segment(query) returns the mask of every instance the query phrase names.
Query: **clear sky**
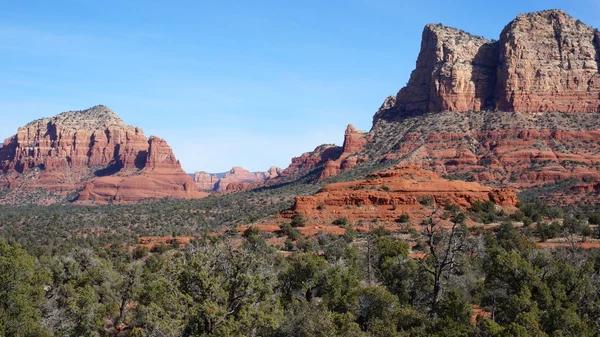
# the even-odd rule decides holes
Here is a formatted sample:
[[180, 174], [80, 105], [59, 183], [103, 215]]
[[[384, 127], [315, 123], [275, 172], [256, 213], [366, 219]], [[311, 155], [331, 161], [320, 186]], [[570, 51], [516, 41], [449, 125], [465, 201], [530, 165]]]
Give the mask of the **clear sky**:
[[17, 128], [34, 119], [103, 104], [117, 112], [125, 122], [143, 128], [147, 136], [156, 135], [166, 139], [187, 171], [222, 172], [235, 165], [262, 171], [273, 165], [286, 167], [292, 158], [323, 143], [342, 143], [345, 126], [350, 123], [363, 130], [370, 129], [373, 114], [388, 95], [396, 93], [407, 81], [416, 61], [423, 26], [428, 23], [441, 23], [489, 38], [497, 38], [503, 27], [519, 13], [559, 7], [589, 25], [600, 27], [600, 0], [542, 1], [435, 1], [349, 0], [255, 1], [56, 0], [52, 1], [2, 0], [0, 8], [0, 137], [5, 138], [15, 133]]

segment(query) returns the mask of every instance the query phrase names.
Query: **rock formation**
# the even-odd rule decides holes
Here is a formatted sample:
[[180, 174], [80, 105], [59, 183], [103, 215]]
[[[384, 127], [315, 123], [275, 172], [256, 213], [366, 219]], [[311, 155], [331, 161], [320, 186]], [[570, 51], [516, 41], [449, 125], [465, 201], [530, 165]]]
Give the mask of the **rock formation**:
[[416, 65], [407, 85], [399, 91], [393, 104], [381, 110], [389, 112], [388, 116], [445, 111], [476, 111], [491, 110], [529, 112], [600, 112], [600, 76], [597, 71], [600, 60], [600, 33], [560, 10], [545, 11], [520, 15], [505, 27], [498, 41], [491, 41], [443, 25], [427, 25], [423, 32], [421, 48]]
[[200, 190], [209, 191], [214, 190], [215, 186], [217, 183], [219, 179], [216, 175], [212, 175], [206, 172], [200, 171], [194, 173], [194, 175], [193, 179], [195, 183]]
[[550, 111], [573, 112], [600, 112], [600, 77], [598, 66], [600, 62], [600, 32], [559, 10], [552, 10], [536, 13], [519, 15], [501, 32], [500, 39], [497, 96], [498, 109], [505, 111]]
[[17, 130], [17, 134], [7, 139], [0, 150], [0, 170], [11, 191], [3, 202], [8, 202], [16, 196], [39, 188], [58, 193], [51, 202], [59, 201], [77, 190], [83, 190], [76, 198], [81, 202], [101, 203], [112, 202], [135, 202], [143, 199], [168, 197], [181, 198], [190, 198], [201, 197], [206, 195], [197, 191], [191, 177], [184, 173], [178, 161], [165, 141], [157, 137], [146, 138], [140, 128], [128, 126], [109, 108], [99, 105], [83, 111], [69, 111], [50, 118], [39, 119]]
[[330, 160], [335, 160], [339, 158], [343, 151], [343, 148], [332, 144], [325, 144], [317, 147], [313, 151], [302, 154], [301, 156], [292, 158], [291, 163], [281, 174], [281, 178], [293, 178], [302, 176], [310, 173], [316, 169], [321, 167]]
[[18, 129], [17, 134], [5, 140], [4, 145], [0, 152], [0, 171], [6, 172], [13, 170], [21, 173], [29, 169], [37, 167], [49, 170], [62, 167], [98, 166], [110, 164], [117, 161], [126, 168], [145, 165], [146, 155], [137, 156], [148, 144], [140, 129], [125, 125], [113, 111], [103, 106], [97, 106], [84, 111], [70, 111], [53, 117], [36, 120]]
[[372, 166], [388, 161], [405, 165], [417, 165], [449, 178], [479, 182], [486, 185], [524, 190], [550, 184], [561, 184], [572, 179], [583, 182], [568, 193], [553, 193], [573, 201], [582, 199], [572, 194], [578, 191], [589, 194], [584, 200], [598, 203], [600, 192], [595, 181], [600, 181], [600, 124], [598, 115], [600, 104], [600, 85], [598, 69], [600, 62], [600, 33], [558, 9], [520, 15], [503, 29], [498, 41], [492, 41], [441, 25], [427, 25], [424, 30], [420, 53], [407, 85], [395, 95], [387, 97], [374, 117], [372, 130], [360, 137], [362, 148], [341, 161], [348, 149], [343, 148], [323, 163], [318, 152], [294, 159], [287, 171], [305, 173], [309, 170], [297, 170], [303, 165], [317, 171], [317, 180], [334, 176], [353, 166], [365, 162]]
[[251, 172], [241, 167], [233, 167], [230, 171], [226, 173], [220, 178], [216, 175], [212, 175], [205, 172], [196, 172], [194, 175], [194, 180], [199, 189], [210, 191], [218, 191], [222, 192], [227, 191], [233, 191], [238, 192], [246, 189], [251, 186], [252, 183], [262, 183], [278, 177], [282, 171], [279, 167], [272, 167], [265, 172]]
[[314, 172], [316, 173], [317, 180], [322, 180], [348, 170], [365, 161], [368, 157], [359, 154], [364, 148], [368, 140], [365, 132], [358, 130], [350, 123], [346, 129], [344, 136], [344, 142], [342, 147], [329, 144], [318, 146], [315, 150], [293, 158], [290, 165], [280, 174], [280, 178], [294, 178], [301, 177]]
[[456, 180], [451, 181], [441, 178], [435, 173], [413, 166], [399, 166], [387, 171], [374, 173], [363, 180], [331, 184], [325, 186], [313, 196], [298, 196], [292, 211], [282, 213], [289, 218], [301, 212], [308, 219], [315, 220], [323, 224], [330, 224], [333, 220], [343, 217], [348, 219], [352, 224], [362, 220], [369, 222], [375, 219], [386, 222], [394, 222], [403, 214], [408, 214], [412, 217], [422, 217], [428, 212], [424, 204], [429, 204], [441, 206], [448, 202], [459, 205], [462, 209], [466, 209], [478, 201], [493, 200], [497, 205], [513, 207], [517, 204], [516, 194], [511, 190], [488, 187], [472, 182], [467, 182]]
[[498, 45], [481, 37], [477, 37], [456, 29], [437, 25], [427, 25], [423, 32], [420, 54], [417, 60], [416, 69], [412, 72], [408, 85], [400, 90], [396, 98], [395, 106], [397, 110], [410, 112], [453, 111], [481, 110], [493, 104], [496, 75], [496, 69], [498, 65]]
[[356, 154], [363, 150], [367, 142], [366, 133], [362, 131], [355, 129], [353, 125], [349, 124], [345, 132], [344, 141], [341, 154], [338, 158], [328, 160], [320, 174], [319, 179], [323, 180], [331, 176], [333, 176], [350, 169], [367, 160], [366, 156], [357, 156]]

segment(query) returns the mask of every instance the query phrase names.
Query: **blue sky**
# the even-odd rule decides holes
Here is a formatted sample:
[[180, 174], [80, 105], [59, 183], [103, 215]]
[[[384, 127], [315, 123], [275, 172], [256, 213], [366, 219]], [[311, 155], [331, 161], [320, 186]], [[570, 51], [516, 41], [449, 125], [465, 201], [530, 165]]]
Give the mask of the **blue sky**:
[[225, 171], [235, 165], [262, 171], [273, 165], [286, 167], [292, 158], [323, 143], [342, 143], [345, 126], [350, 123], [363, 130], [370, 129], [373, 114], [388, 95], [396, 93], [407, 81], [418, 54], [422, 29], [426, 23], [440, 23], [490, 38], [497, 38], [503, 27], [519, 13], [559, 7], [589, 25], [600, 28], [600, 0], [562, 1], [396, 1], [382, 0], [310, 1], [181, 1], [125, 0], [17, 1], [1, 0], [0, 8], [0, 137], [5, 138], [15, 133], [17, 128], [34, 119], [51, 116], [63, 111], [84, 109], [102, 103], [116, 111], [126, 123], [142, 127], [147, 135], [156, 135], [166, 139], [186, 170]]

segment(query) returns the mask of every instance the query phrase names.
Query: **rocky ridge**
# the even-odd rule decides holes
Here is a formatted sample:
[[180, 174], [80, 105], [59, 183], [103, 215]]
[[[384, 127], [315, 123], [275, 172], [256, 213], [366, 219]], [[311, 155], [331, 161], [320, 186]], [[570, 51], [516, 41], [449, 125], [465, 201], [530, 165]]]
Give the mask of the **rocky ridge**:
[[241, 191], [250, 187], [254, 183], [262, 183], [276, 178], [281, 174], [282, 170], [279, 168], [274, 166], [263, 172], [251, 172], [241, 167], [234, 167], [220, 178], [215, 174], [211, 174], [204, 172], [194, 172], [194, 181], [200, 190], [226, 192], [224, 191], [233, 192]]
[[475, 202], [493, 200], [498, 206], [511, 207], [516, 206], [517, 200], [515, 193], [511, 190], [505, 189], [498, 189], [481, 185], [477, 183], [443, 179], [436, 174], [416, 166], [399, 166], [387, 171], [370, 174], [366, 179], [362, 180], [330, 184], [325, 186], [313, 196], [297, 196], [293, 209], [282, 213], [283, 219], [288, 219], [300, 213], [311, 223], [328, 226], [337, 219], [342, 218], [350, 219], [354, 224], [358, 221], [370, 222], [376, 219], [384, 223], [398, 223], [402, 215], [409, 215], [412, 219], [425, 217], [431, 206], [444, 206], [447, 202], [458, 205], [463, 209], [470, 208]]
[[344, 142], [342, 147], [331, 144], [326, 144], [318, 146], [315, 150], [305, 153], [298, 157], [294, 157], [287, 168], [281, 172], [280, 177], [275, 181], [280, 181], [286, 179], [292, 179], [304, 176], [312, 173], [316, 174], [314, 180], [321, 181], [345, 171], [349, 170], [366, 161], [368, 158], [361, 153], [368, 141], [368, 134], [355, 128], [352, 124], [348, 124], [344, 136]]

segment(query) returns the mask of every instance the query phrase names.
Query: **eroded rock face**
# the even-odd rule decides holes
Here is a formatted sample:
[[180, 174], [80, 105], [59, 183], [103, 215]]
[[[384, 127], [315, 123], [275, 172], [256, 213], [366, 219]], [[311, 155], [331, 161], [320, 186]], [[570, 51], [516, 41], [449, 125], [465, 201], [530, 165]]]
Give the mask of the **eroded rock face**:
[[302, 154], [300, 157], [294, 157], [289, 165], [280, 175], [280, 179], [298, 178], [312, 173], [316, 173], [316, 180], [322, 180], [350, 169], [367, 160], [368, 156], [359, 153], [363, 150], [368, 141], [368, 134], [355, 128], [352, 124], [348, 124], [344, 136], [344, 142], [342, 147], [330, 144], [318, 146], [314, 151]]
[[326, 164], [330, 160], [337, 160], [343, 152], [343, 148], [332, 144], [326, 144], [316, 147], [314, 151], [305, 153], [298, 157], [292, 158], [290, 165], [280, 174], [281, 178], [289, 178], [300, 177], [307, 174], [316, 169]]
[[[494, 188], [481, 185], [477, 183], [443, 179], [434, 173], [415, 166], [398, 166], [391, 170], [383, 172], [373, 173], [363, 180], [331, 184], [324, 187], [313, 196], [297, 196], [293, 212], [283, 212], [288, 218], [300, 212], [308, 219], [318, 219], [321, 223], [330, 224], [332, 220], [342, 217], [347, 218], [352, 223], [377, 219], [387, 222], [394, 222], [403, 214], [408, 214], [414, 217], [425, 215], [427, 207], [434, 205], [443, 206], [447, 201], [466, 209], [478, 201], [484, 201], [491, 200], [500, 206], [514, 207], [517, 202], [516, 194], [511, 190]], [[423, 205], [430, 202], [432, 205]]]
[[[0, 171], [7, 172], [11, 170], [22, 172], [35, 167], [39, 167], [50, 170], [54, 168], [107, 165], [118, 162], [127, 167], [135, 166], [138, 153], [148, 145], [141, 129], [125, 125], [113, 111], [104, 106], [97, 106], [87, 110], [66, 112], [51, 118], [38, 119], [18, 129], [17, 134], [5, 140], [4, 145], [0, 151]], [[137, 161], [142, 167], [146, 159], [145, 155]], [[116, 151], [123, 148], [122, 152]]]
[[208, 191], [213, 190], [219, 179], [216, 175], [212, 175], [206, 172], [200, 171], [194, 173], [194, 181], [199, 189]]
[[223, 192], [238, 192], [249, 188], [254, 183], [262, 183], [278, 177], [282, 171], [280, 168], [274, 166], [265, 172], [251, 172], [241, 167], [234, 167], [220, 178], [216, 175], [211, 175], [205, 172], [196, 172], [194, 175], [194, 180], [197, 186], [202, 190], [211, 190]]
[[600, 33], [559, 10], [545, 11], [520, 15], [505, 27], [498, 41], [490, 41], [443, 25], [427, 25], [423, 32], [421, 48], [414, 70], [406, 87], [400, 90], [393, 105], [382, 107], [380, 116], [386, 117], [427, 112], [452, 111], [473, 111], [492, 110], [530, 112], [600, 112], [600, 76], [597, 71], [600, 60]]
[[401, 112], [457, 111], [480, 110], [493, 104], [494, 90], [496, 79], [496, 69], [498, 65], [498, 44], [453, 28], [437, 25], [427, 25], [423, 32], [421, 48], [417, 61], [416, 68], [412, 73], [408, 85], [400, 90], [396, 98], [395, 107]]
[[600, 75], [598, 71], [600, 49], [599, 32], [577, 20], [560, 10], [553, 10], [520, 15], [505, 27], [500, 36], [498, 79], [498, 109], [506, 111], [550, 111], [573, 112], [600, 112]]
[[323, 180], [329, 177], [333, 176], [350, 169], [367, 160], [367, 156], [356, 156], [356, 154], [362, 151], [367, 143], [366, 133], [357, 129], [350, 123], [345, 131], [344, 142], [341, 153], [338, 158], [328, 160], [320, 174], [319, 179]]
[[[600, 33], [558, 10], [520, 15], [503, 30], [499, 41], [492, 41], [441, 25], [427, 25], [424, 30], [420, 54], [407, 86], [401, 89], [397, 95], [387, 97], [375, 115], [372, 129], [364, 136], [357, 136], [354, 130], [348, 130], [345, 143], [358, 145], [339, 148], [339, 154], [307, 167], [320, 169], [317, 180], [334, 176], [365, 161], [374, 164], [389, 162], [419, 166], [451, 179], [473, 181], [496, 188], [508, 187], [515, 190], [564, 188], [571, 189], [566, 193], [554, 193], [550, 198], [567, 202], [598, 203], [600, 192], [596, 187], [600, 178], [600, 120], [597, 114], [600, 101], [598, 65], [600, 61]], [[307, 154], [295, 159], [286, 171], [320, 160], [324, 157]], [[559, 187], [570, 181], [580, 181], [577, 186]], [[503, 200], [505, 196], [498, 194], [492, 200]]]
[[153, 136], [148, 139], [149, 148], [145, 167], [152, 168], [162, 168], [177, 169], [181, 169], [180, 163], [175, 157], [169, 145], [163, 139]]
[[146, 138], [140, 128], [128, 126], [109, 108], [101, 105], [82, 111], [69, 111], [50, 118], [44, 118], [30, 123], [19, 129], [16, 135], [7, 139], [0, 150], [0, 170], [11, 191], [5, 201], [16, 200], [18, 195], [39, 188], [58, 193], [51, 202], [61, 201], [77, 190], [82, 190], [77, 199], [81, 202], [97, 203], [116, 202], [135, 202], [143, 199], [168, 197], [181, 198], [201, 197], [205, 195], [198, 192], [192, 180], [181, 168], [171, 149], [165, 141], [157, 137]]
[[600, 161], [600, 121], [595, 114], [575, 114], [547, 112], [533, 114], [528, 112], [490, 112], [450, 112], [430, 113], [390, 122], [380, 119], [371, 131], [372, 139], [366, 146], [374, 150], [374, 158], [384, 158], [396, 160], [401, 163], [418, 165], [443, 175], [457, 179], [476, 181], [488, 185], [509, 187], [515, 189], [525, 189], [566, 180], [571, 178], [588, 181], [600, 181], [600, 172], [597, 165]]

